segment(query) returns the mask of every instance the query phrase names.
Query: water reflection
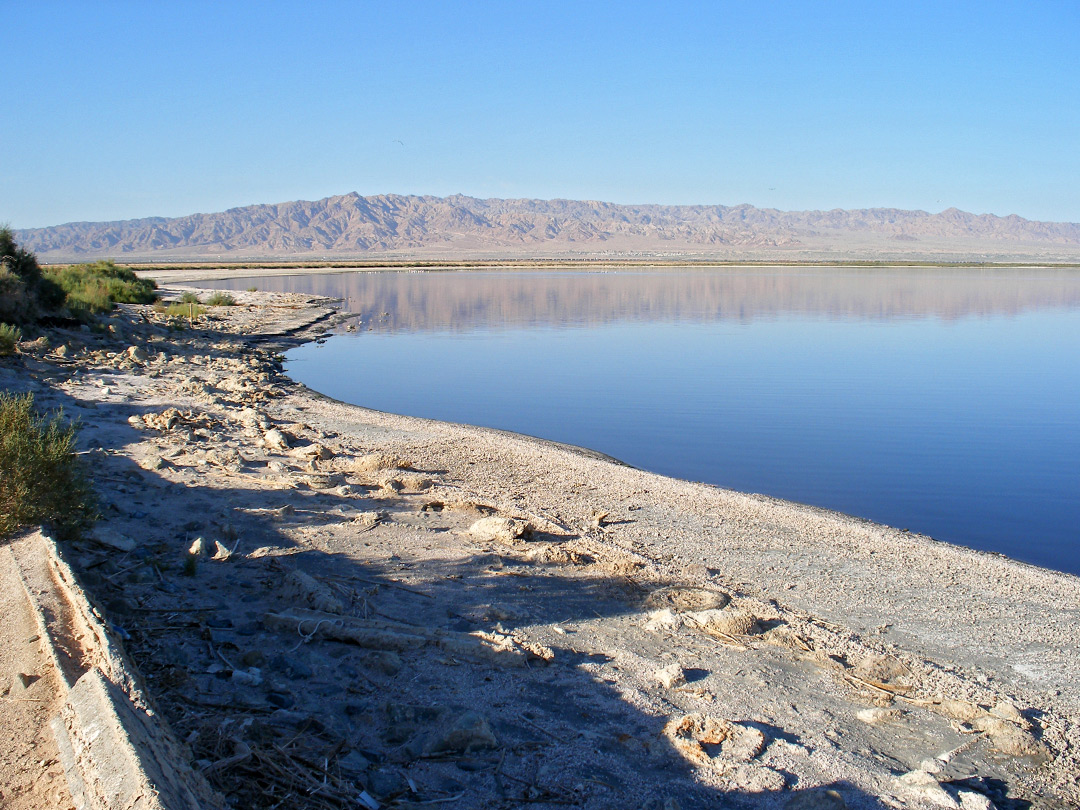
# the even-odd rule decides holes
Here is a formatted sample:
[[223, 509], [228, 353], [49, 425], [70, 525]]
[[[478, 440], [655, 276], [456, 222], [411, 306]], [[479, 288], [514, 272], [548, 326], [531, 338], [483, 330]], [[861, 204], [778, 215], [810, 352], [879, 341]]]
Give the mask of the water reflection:
[[973, 315], [1013, 315], [1030, 310], [1080, 307], [1080, 272], [1068, 270], [874, 269], [823, 268], [763, 268], [641, 272], [372, 272], [248, 278], [208, 283], [215, 287], [295, 292], [345, 298], [347, 308], [375, 331], [462, 331], [536, 325], [591, 326], [615, 322], [684, 322], [724, 320], [748, 321], [788, 314], [807, 314], [846, 319], [886, 319], [931, 317], [948, 320]]

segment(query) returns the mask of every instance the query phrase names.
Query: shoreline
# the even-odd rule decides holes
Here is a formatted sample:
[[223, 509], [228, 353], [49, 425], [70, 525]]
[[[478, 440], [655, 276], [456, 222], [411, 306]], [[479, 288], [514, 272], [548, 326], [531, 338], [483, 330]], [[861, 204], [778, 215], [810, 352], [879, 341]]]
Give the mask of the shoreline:
[[239, 278], [274, 277], [362, 272], [452, 272], [468, 270], [481, 271], [555, 271], [604, 272], [614, 270], [632, 271], [765, 269], [802, 270], [837, 268], [856, 270], [945, 270], [949, 269], [988, 270], [1080, 270], [1080, 262], [1022, 262], [844, 261], [779, 261], [605, 260], [601, 259], [516, 261], [484, 260], [474, 261], [401, 261], [341, 263], [223, 263], [161, 264], [131, 265], [137, 272], [154, 278], [163, 284], [183, 284]]
[[[988, 796], [971, 778], [1000, 780], [1018, 800], [1080, 802], [1080, 753], [1067, 741], [1080, 730], [1080, 640], [1069, 630], [1080, 616], [1080, 578], [922, 537], [827, 510], [660, 476], [544, 440], [499, 431], [377, 412], [333, 400], [282, 376], [274, 354], [294, 342], [313, 339], [333, 315], [329, 300], [291, 294], [237, 293], [238, 307], [214, 309], [214, 320], [171, 335], [160, 331], [146, 307], [124, 307], [108, 350], [81, 334], [61, 333], [72, 353], [59, 359], [53, 349], [27, 358], [29, 381], [55, 379], [38, 392], [81, 416], [109, 508], [94, 542], [76, 544], [73, 566], [113, 619], [182, 611], [185, 604], [239, 592], [250, 607], [228, 627], [197, 626], [170, 632], [178, 657], [137, 628], [127, 645], [164, 714], [201, 757], [221, 744], [183, 708], [192, 701], [238, 701], [240, 716], [310, 713], [348, 750], [373, 754], [353, 779], [384, 799], [429, 800], [464, 792], [455, 807], [548, 799], [599, 808], [612, 801], [673, 798], [688, 809], [718, 796], [745, 806], [780, 807], [797, 796], [836, 787], [849, 807], [956, 805]], [[273, 618], [302, 607], [324, 615], [369, 618], [369, 607], [402, 626], [479, 638], [506, 663], [460, 665], [477, 651], [447, 654], [445, 642], [360, 650], [316, 637], [318, 623], [276, 633]], [[424, 751], [441, 723], [463, 722], [455, 704], [484, 708], [461, 755], [478, 761], [473, 772]], [[197, 575], [187, 580], [178, 568], [195, 536], [224, 545], [228, 559], [199, 558]], [[713, 754], [690, 718], [713, 717], [733, 744]], [[484, 518], [531, 523], [533, 538], [469, 530]], [[517, 793], [506, 762], [548, 794]], [[186, 636], [205, 631], [222, 654], [211, 658]], [[145, 349], [146, 361], [99, 355], [130, 345]], [[667, 685], [653, 673], [675, 666], [682, 674]], [[179, 410], [173, 427], [159, 420], [170, 406]], [[406, 772], [420, 792], [391, 781]], [[5, 387], [20, 383], [3, 365]], [[540, 778], [545, 761], [564, 764]], [[356, 687], [321, 695], [336, 682]], [[418, 706], [439, 709], [421, 721]], [[230, 712], [207, 708], [221, 723]]]

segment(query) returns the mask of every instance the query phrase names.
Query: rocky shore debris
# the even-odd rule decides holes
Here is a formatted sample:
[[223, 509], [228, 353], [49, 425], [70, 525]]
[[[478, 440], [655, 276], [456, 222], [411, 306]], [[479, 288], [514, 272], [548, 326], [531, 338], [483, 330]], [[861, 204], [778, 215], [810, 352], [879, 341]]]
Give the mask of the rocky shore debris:
[[468, 534], [474, 539], [481, 542], [498, 543], [513, 546], [530, 539], [532, 535], [532, 527], [527, 521], [507, 517], [492, 516], [478, 519], [468, 527]]

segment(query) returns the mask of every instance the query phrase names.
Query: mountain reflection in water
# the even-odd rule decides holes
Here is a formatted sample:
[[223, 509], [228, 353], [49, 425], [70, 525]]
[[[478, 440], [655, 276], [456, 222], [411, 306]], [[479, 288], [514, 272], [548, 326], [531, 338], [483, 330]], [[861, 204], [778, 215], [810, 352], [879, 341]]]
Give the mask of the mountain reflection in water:
[[525, 325], [590, 326], [619, 321], [702, 321], [722, 319], [746, 320], [796, 313], [839, 318], [883, 319], [921, 317], [952, 319], [971, 315], [1014, 314], [1034, 309], [1080, 306], [1080, 271], [1050, 269], [950, 269], [755, 268], [732, 269], [595, 272], [468, 271], [368, 272], [247, 278], [213, 282], [214, 287], [239, 290], [255, 285], [261, 290], [293, 292], [345, 298], [347, 308], [378, 331], [450, 331], [512, 327]]

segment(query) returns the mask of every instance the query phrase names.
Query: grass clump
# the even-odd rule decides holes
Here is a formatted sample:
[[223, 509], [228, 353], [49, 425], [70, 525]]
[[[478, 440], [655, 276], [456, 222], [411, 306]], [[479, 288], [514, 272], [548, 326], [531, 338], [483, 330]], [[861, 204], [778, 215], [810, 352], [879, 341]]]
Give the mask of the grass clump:
[[236, 301], [234, 297], [227, 293], [219, 292], [215, 292], [208, 297], [205, 302], [209, 306], [232, 306], [236, 305]]
[[184, 304], [199, 304], [199, 299], [197, 294], [191, 291], [185, 291], [180, 298], [180, 302]]
[[175, 302], [168, 304], [160, 304], [154, 308], [155, 310], [171, 318], [185, 318], [196, 319], [207, 312], [204, 307], [196, 303], [184, 302]]
[[21, 329], [11, 324], [5, 323], [0, 323], [0, 357], [10, 356], [14, 354], [16, 347], [22, 336]]
[[36, 410], [32, 394], [18, 395], [0, 391], [0, 540], [6, 540], [21, 528], [41, 524], [52, 530], [61, 539], [75, 537], [91, 525], [97, 516], [92, 489], [83, 464], [74, 451], [77, 427], [63, 419], [62, 411], [47, 417]]
[[67, 308], [76, 316], [109, 312], [119, 303], [147, 304], [157, 300], [156, 284], [153, 280], [139, 278], [130, 268], [117, 266], [112, 261], [100, 261], [92, 264], [84, 264], [46, 270], [46, 275], [63, 291]]

